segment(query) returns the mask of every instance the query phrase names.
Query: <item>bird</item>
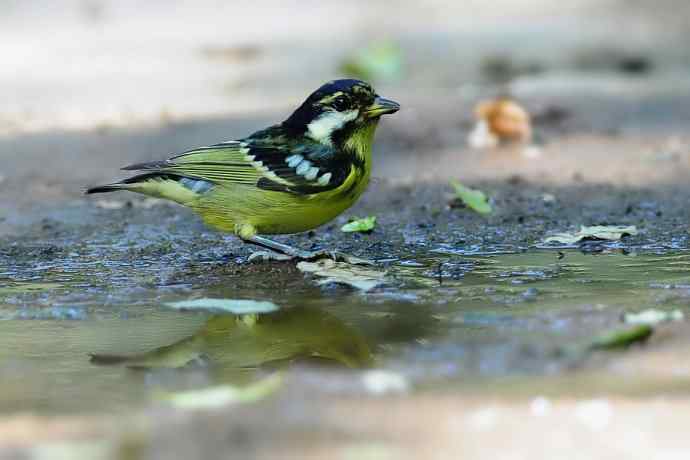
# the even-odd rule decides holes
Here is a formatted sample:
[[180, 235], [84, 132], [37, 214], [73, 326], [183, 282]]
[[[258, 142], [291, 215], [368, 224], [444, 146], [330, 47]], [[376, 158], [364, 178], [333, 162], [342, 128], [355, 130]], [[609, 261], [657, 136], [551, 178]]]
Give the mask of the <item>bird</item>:
[[213, 366], [226, 376], [244, 370], [255, 370], [260, 367], [270, 365], [280, 366], [289, 362], [322, 360], [329, 361], [353, 368], [369, 367], [374, 364], [374, 357], [368, 342], [361, 332], [332, 314], [318, 308], [300, 305], [270, 313], [234, 315], [213, 315], [192, 335], [170, 344], [143, 353], [130, 355], [92, 353], [89, 360], [96, 365], [123, 365], [134, 369], [177, 368], [199, 365]]
[[132, 164], [121, 169], [140, 173], [115, 183], [87, 188], [86, 195], [124, 190], [169, 200], [190, 208], [199, 215], [207, 226], [235, 235], [245, 242], [261, 247], [265, 250], [258, 254], [265, 258], [311, 260], [326, 256], [337, 257], [335, 251], [308, 251], [269, 239], [264, 235], [291, 234], [312, 230], [330, 221], [353, 205], [366, 189], [371, 175], [374, 136], [381, 117], [399, 111], [398, 102], [379, 96], [369, 83], [355, 79], [337, 79], [324, 84], [316, 90], [284, 121], [237, 140], [231, 140], [189, 150], [161, 161]]

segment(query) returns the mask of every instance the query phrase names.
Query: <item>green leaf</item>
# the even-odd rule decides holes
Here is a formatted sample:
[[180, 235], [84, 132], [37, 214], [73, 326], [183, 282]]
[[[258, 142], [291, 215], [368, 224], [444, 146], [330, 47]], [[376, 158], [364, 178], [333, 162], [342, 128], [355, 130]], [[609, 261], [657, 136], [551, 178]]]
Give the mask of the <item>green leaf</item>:
[[551, 236], [544, 239], [544, 243], [550, 243], [552, 242], [564, 244], [573, 244], [585, 239], [593, 239], [613, 241], [620, 240], [623, 236], [630, 235], [637, 235], [638, 232], [635, 226], [581, 226], [580, 231], [573, 233], [559, 233]]
[[376, 216], [370, 216], [363, 218], [355, 218], [346, 224], [341, 227], [341, 231], [346, 232], [359, 232], [366, 233], [371, 232], [374, 228], [376, 224]]
[[340, 70], [346, 75], [366, 80], [371, 80], [381, 82], [386, 81], [388, 82], [400, 80], [403, 72], [403, 57], [401, 49], [396, 43], [389, 41], [381, 41], [372, 43], [356, 52], [351, 56], [343, 60], [340, 66]]
[[451, 184], [455, 188], [456, 197], [464, 203], [469, 208], [483, 215], [487, 215], [492, 212], [492, 208], [488, 201], [486, 194], [482, 191], [469, 188], [454, 180]]
[[226, 406], [232, 404], [257, 402], [272, 394], [279, 389], [283, 382], [283, 378], [281, 374], [277, 373], [245, 387], [241, 387], [230, 385], [220, 385], [192, 391], [169, 393], [163, 393], [159, 395], [159, 398], [180, 409], [212, 409]]
[[594, 349], [602, 349], [607, 350], [625, 348], [634, 343], [642, 342], [648, 339], [651, 335], [653, 331], [652, 327], [647, 324], [642, 324], [637, 326], [611, 331], [603, 334], [593, 340], [590, 344], [589, 348]]
[[197, 310], [235, 314], [240, 315], [264, 313], [269, 313], [280, 309], [277, 305], [269, 301], [262, 301], [238, 299], [205, 298], [165, 303], [165, 305], [178, 310]]

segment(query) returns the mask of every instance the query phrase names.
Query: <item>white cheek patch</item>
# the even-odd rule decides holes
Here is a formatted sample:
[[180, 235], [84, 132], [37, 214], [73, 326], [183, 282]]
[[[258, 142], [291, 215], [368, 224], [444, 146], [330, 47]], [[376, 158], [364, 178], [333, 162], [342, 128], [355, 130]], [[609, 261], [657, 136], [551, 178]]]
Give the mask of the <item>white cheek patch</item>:
[[315, 140], [324, 144], [331, 145], [331, 135], [336, 131], [341, 128], [347, 123], [357, 118], [359, 114], [359, 110], [349, 110], [351, 111], [339, 112], [326, 112], [307, 125], [308, 131], [308, 136]]

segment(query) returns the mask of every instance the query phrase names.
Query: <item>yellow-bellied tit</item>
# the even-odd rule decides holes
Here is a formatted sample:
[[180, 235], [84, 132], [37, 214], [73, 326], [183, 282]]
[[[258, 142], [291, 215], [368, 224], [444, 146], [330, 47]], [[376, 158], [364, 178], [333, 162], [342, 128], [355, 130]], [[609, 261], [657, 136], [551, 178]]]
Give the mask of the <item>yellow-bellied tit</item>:
[[85, 193], [96, 193], [125, 190], [170, 200], [189, 207], [199, 214], [206, 224], [226, 232], [232, 232], [243, 240], [292, 257], [310, 259], [323, 253], [306, 252], [258, 235], [289, 234], [310, 230], [328, 222], [355, 203], [367, 186], [370, 177], [372, 145], [376, 128], [382, 115], [397, 112], [400, 107], [396, 102], [380, 97], [367, 82], [351, 79], [329, 81], [314, 92], [283, 122], [243, 138], [191, 150], [162, 161], [126, 166], [123, 170], [139, 170], [143, 173], [116, 183], [89, 188]]
[[91, 362], [102, 365], [121, 364], [134, 368], [180, 368], [196, 363], [207, 362], [219, 371], [230, 376], [242, 369], [253, 369], [266, 365], [279, 365], [302, 359], [322, 359], [353, 368], [366, 367], [375, 363], [368, 343], [359, 331], [346, 324], [337, 317], [318, 308], [300, 306], [280, 310], [274, 313], [237, 315], [217, 315], [210, 317], [202, 328], [193, 335], [170, 345], [137, 355], [91, 354]]

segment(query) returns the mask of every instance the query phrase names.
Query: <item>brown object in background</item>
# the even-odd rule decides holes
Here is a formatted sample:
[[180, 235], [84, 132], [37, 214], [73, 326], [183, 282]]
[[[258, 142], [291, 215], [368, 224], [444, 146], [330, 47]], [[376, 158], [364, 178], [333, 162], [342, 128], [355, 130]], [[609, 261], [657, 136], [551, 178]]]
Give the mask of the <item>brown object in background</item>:
[[484, 101], [479, 103], [475, 108], [475, 114], [478, 119], [483, 119], [488, 123], [489, 131], [496, 136], [502, 141], [513, 141], [528, 142], [531, 138], [531, 122], [529, 113], [521, 106], [518, 103], [507, 97], [502, 97], [492, 101]]
[[[478, 122], [469, 142], [476, 147], [494, 146], [500, 143], [513, 142], [529, 143], [532, 137], [531, 120], [528, 112], [516, 102], [506, 96], [497, 99], [478, 103], [474, 111]], [[484, 139], [477, 134], [484, 132]]]

